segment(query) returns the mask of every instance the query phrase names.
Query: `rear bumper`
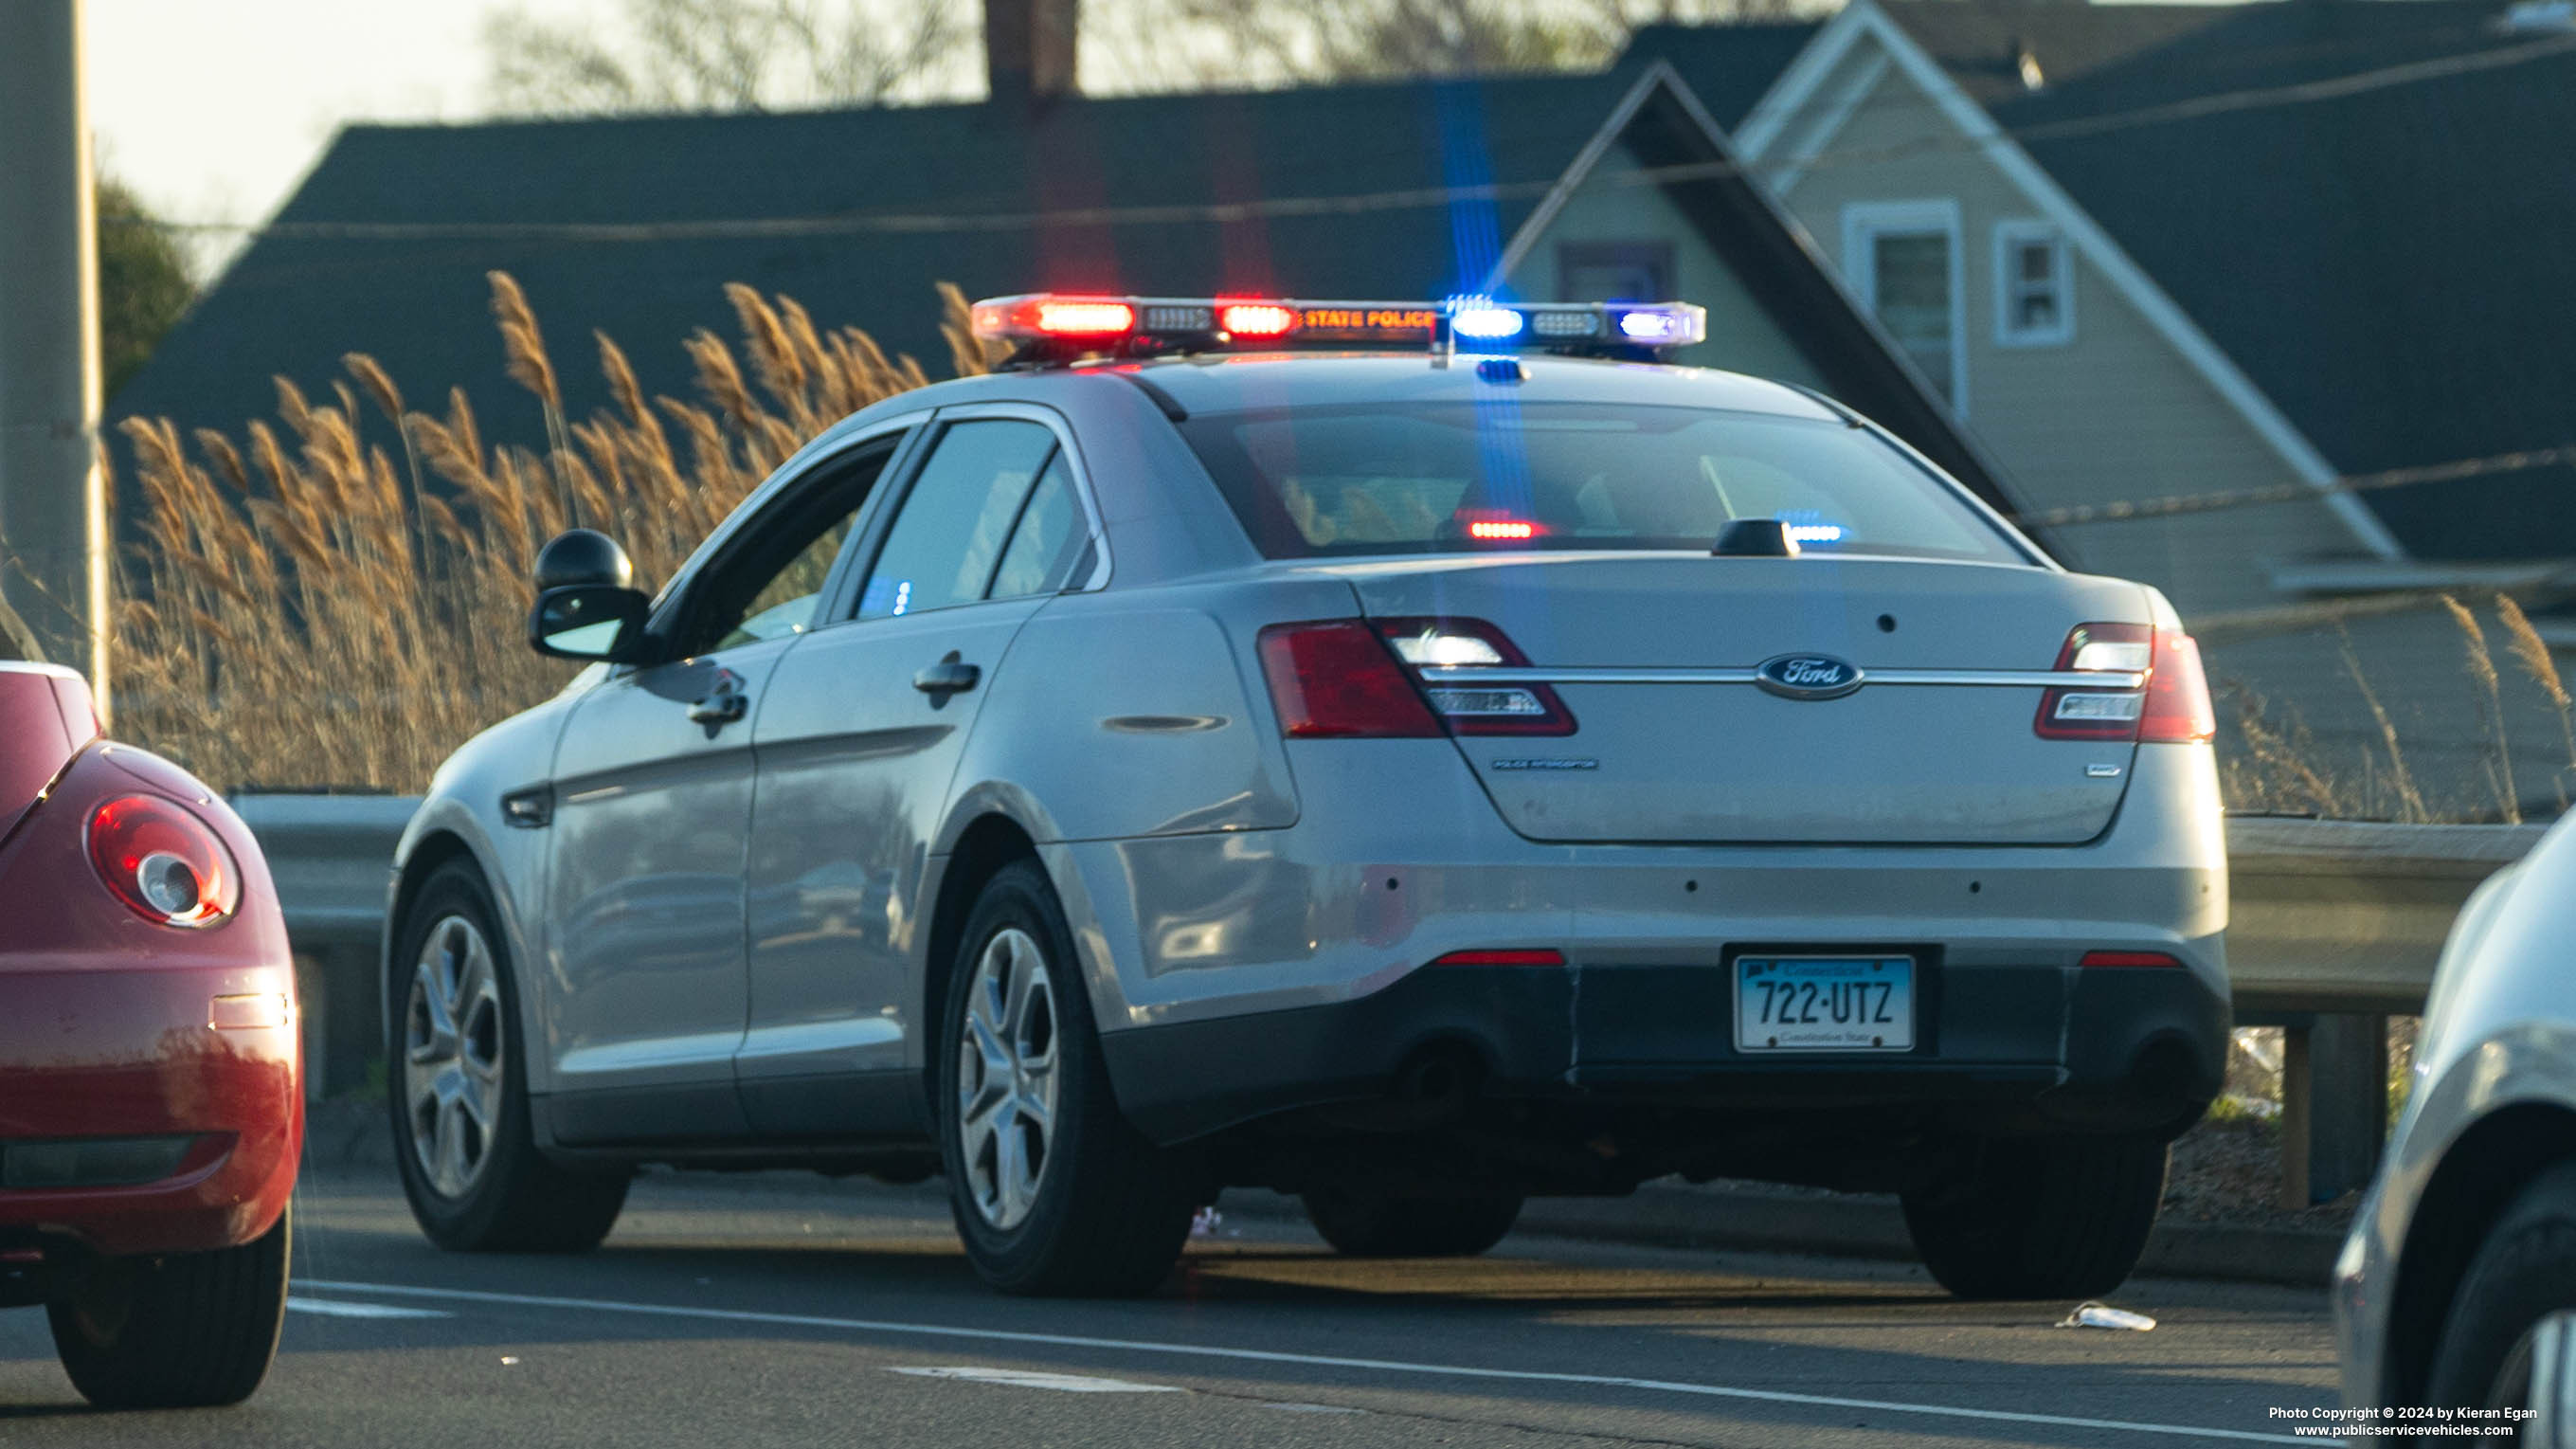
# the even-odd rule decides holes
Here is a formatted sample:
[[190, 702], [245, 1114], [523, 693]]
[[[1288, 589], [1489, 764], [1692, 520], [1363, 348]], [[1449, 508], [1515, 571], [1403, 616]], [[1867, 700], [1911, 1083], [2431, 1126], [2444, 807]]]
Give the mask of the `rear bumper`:
[[1734, 1045], [1732, 970], [1717, 960], [1675, 965], [1585, 963], [1556, 967], [1433, 966], [1412, 972], [1379, 992], [1336, 1004], [1106, 1033], [1101, 1043], [1124, 1112], [1156, 1141], [1181, 1142], [1285, 1111], [1386, 1098], [1420, 1061], [1469, 1055], [1480, 1098], [1548, 1101], [1607, 1110], [1685, 1108], [1817, 1118], [1844, 1115], [1881, 1131], [1893, 1122], [1981, 1133], [2172, 1132], [2196, 1119], [2219, 1089], [2230, 1017], [2227, 1001], [2200, 970], [2169, 968], [2077, 968], [2079, 949], [2001, 957], [1928, 952], [1918, 965], [1917, 1048], [1906, 1053], [1742, 1053]]
[[0, 975], [10, 1006], [0, 1017], [0, 1167], [14, 1144], [103, 1139], [192, 1137], [169, 1175], [142, 1184], [0, 1188], [0, 1249], [74, 1242], [108, 1256], [213, 1250], [252, 1241], [273, 1225], [291, 1197], [304, 1132], [297, 1025], [218, 1031], [209, 1025], [210, 1003], [220, 995], [293, 991], [292, 972], [285, 967], [152, 969], [119, 964], [88, 969], [12, 969]]

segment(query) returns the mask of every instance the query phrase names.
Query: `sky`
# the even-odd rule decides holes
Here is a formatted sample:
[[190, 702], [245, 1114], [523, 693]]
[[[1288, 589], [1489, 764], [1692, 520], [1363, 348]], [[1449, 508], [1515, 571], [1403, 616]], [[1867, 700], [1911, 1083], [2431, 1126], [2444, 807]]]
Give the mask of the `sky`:
[[[86, 74], [90, 120], [101, 170], [135, 187], [149, 207], [171, 221], [257, 223], [271, 215], [310, 169], [339, 125], [360, 119], [469, 119], [483, 110], [484, 54], [478, 38], [485, 15], [507, 7], [552, 20], [602, 14], [604, 0], [86, 0]], [[230, 250], [224, 242], [199, 252], [204, 265]]]

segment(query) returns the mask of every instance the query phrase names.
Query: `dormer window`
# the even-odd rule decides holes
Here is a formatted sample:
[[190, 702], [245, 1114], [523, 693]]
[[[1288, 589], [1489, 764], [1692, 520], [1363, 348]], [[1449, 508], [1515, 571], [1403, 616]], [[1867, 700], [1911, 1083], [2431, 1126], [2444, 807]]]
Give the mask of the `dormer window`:
[[2070, 343], [2074, 338], [2073, 287], [2069, 252], [2063, 233], [2049, 222], [2032, 220], [1999, 222], [1995, 229], [1995, 292], [1997, 344], [2009, 347], [2055, 346]]

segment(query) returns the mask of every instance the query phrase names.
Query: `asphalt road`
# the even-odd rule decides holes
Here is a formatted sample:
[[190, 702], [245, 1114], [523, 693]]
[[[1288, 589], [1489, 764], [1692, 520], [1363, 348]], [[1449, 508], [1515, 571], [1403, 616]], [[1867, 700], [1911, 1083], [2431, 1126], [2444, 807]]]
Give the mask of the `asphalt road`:
[[300, 1193], [295, 1298], [279, 1360], [260, 1395], [235, 1410], [128, 1415], [89, 1412], [56, 1367], [40, 1311], [0, 1312], [0, 1444], [254, 1446], [672, 1445], [1323, 1446], [1470, 1444], [1482, 1449], [1621, 1444], [1741, 1446], [2172, 1445], [2291, 1439], [2271, 1408], [2331, 1405], [2334, 1359], [2321, 1295], [2294, 1289], [2133, 1281], [2115, 1301], [2161, 1320], [2152, 1333], [2055, 1328], [2070, 1304], [1958, 1305], [1911, 1267], [1588, 1244], [1519, 1234], [1487, 1258], [1460, 1262], [1351, 1262], [1327, 1255], [1301, 1224], [1232, 1211], [1157, 1298], [1130, 1302], [1017, 1301], [990, 1295], [965, 1266], [933, 1189], [904, 1191], [794, 1177], [651, 1176], [604, 1249], [575, 1259], [440, 1255], [418, 1237], [390, 1181], [310, 1175]]

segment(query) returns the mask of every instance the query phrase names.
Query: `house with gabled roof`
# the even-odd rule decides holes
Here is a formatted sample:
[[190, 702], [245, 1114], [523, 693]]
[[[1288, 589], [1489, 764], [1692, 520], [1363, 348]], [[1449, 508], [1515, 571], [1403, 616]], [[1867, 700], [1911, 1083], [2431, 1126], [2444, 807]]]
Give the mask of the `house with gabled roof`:
[[[1739, 155], [2043, 518], [2176, 495], [2227, 495], [2271, 502], [2058, 525], [2052, 540], [2070, 564], [2157, 582], [2203, 627], [2215, 669], [2274, 731], [2298, 717], [2345, 773], [2388, 770], [2384, 711], [2453, 810], [2502, 809], [2481, 777], [2498, 753], [2463, 662], [2467, 640], [2444, 611], [2354, 604], [2354, 594], [2519, 588], [2546, 605], [2576, 556], [2576, 492], [2561, 447], [2576, 439], [2576, 279], [2562, 261], [2576, 230], [2576, 189], [2551, 138], [2576, 123], [2576, 48], [2561, 11], [2472, 0], [2298, 0], [2236, 5], [2102, 5], [2052, 0], [1856, 0], [1807, 39], [1731, 132]], [[1737, 76], [1773, 53], [1727, 26], [1642, 31], [1629, 61]], [[2576, 783], [2563, 749], [2524, 748], [2515, 764], [2521, 797], [2544, 809]], [[2561, 721], [2540, 692], [2524, 686], [2505, 700], [2507, 736], [2556, 743]], [[2337, 481], [2398, 470], [2460, 474], [2402, 487], [2347, 488]]]

